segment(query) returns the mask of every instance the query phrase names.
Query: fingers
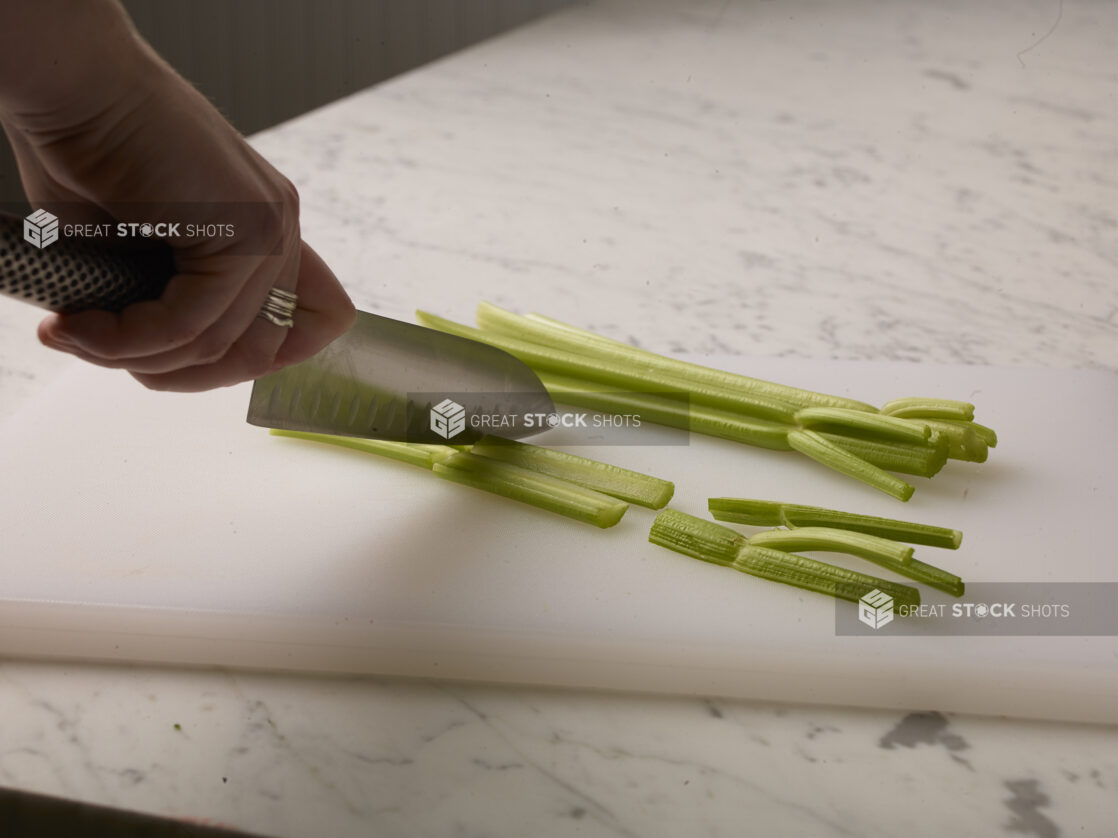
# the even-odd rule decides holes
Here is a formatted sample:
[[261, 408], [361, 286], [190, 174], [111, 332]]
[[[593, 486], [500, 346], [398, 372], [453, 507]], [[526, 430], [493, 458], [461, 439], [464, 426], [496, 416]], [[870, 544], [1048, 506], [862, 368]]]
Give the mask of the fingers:
[[247, 381], [310, 357], [350, 327], [356, 315], [352, 302], [334, 275], [317, 254], [306, 243], [301, 243], [294, 261], [296, 275], [294, 281], [276, 280], [298, 294], [298, 307], [293, 317], [296, 325], [288, 330], [256, 317], [263, 299], [253, 301], [250, 320], [241, 335], [236, 338], [220, 358], [204, 363], [187, 363], [172, 369], [151, 370], [152, 363], [147, 358], [110, 360], [91, 355], [77, 345], [55, 347], [95, 364], [126, 369], [142, 384], [151, 389], [184, 392], [195, 392]]
[[289, 330], [268, 371], [273, 372], [312, 356], [352, 326], [356, 317], [354, 306], [341, 284], [318, 254], [306, 243], [302, 241], [298, 290], [299, 298], [295, 318], [296, 326]]

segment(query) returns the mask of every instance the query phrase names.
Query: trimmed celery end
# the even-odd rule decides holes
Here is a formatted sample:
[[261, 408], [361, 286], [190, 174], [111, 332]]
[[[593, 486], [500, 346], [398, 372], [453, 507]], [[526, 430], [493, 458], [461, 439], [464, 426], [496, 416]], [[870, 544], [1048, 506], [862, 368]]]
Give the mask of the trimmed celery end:
[[849, 452], [813, 431], [794, 430], [787, 433], [787, 441], [792, 448], [833, 469], [861, 481], [902, 501], [908, 501], [914, 490], [913, 486]]
[[920, 593], [916, 588], [843, 568], [806, 557], [769, 548], [746, 544], [733, 566], [743, 572], [766, 579], [856, 602], [876, 588], [892, 597], [897, 605], [917, 606], [920, 602]]
[[783, 524], [782, 515], [782, 503], [752, 499], [724, 498], [708, 498], [708, 510], [715, 519], [720, 521], [757, 526], [779, 526]]
[[628, 508], [628, 504], [616, 498], [539, 472], [465, 452], [458, 452], [444, 460], [435, 463], [432, 470], [439, 477], [525, 503], [602, 528], [608, 528], [618, 523]]
[[656, 477], [569, 453], [518, 441], [487, 435], [474, 444], [471, 450], [473, 454], [508, 463], [562, 479], [625, 501], [658, 510], [667, 505], [674, 493], [674, 484]]
[[650, 542], [694, 558], [723, 566], [732, 566], [746, 543], [745, 537], [727, 527], [676, 510], [666, 509], [657, 515], [650, 530], [649, 537]]
[[963, 461], [981, 463], [987, 460], [989, 446], [972, 426], [973, 423], [933, 419], [926, 419], [925, 422], [936, 432], [940, 433], [947, 441], [949, 458]]
[[596, 383], [537, 370], [538, 376], [553, 398], [559, 402], [601, 411], [639, 414], [642, 419], [659, 424], [775, 450], [789, 450], [787, 435], [790, 426], [757, 418], [749, 418], [727, 411], [688, 404], [679, 400], [648, 393], [634, 393], [607, 387]]
[[974, 404], [957, 400], [917, 397], [907, 397], [892, 400], [881, 407], [881, 413], [901, 418], [930, 419], [972, 420], [974, 416]]
[[913, 555], [913, 548], [892, 540], [871, 535], [834, 528], [818, 527], [804, 527], [791, 529], [775, 529], [755, 534], [748, 539], [751, 545], [768, 547], [788, 552], [815, 551], [844, 553], [866, 559], [890, 568], [911, 563]]
[[931, 432], [928, 426], [916, 421], [873, 413], [835, 408], [815, 407], [798, 410], [794, 416], [794, 420], [803, 427], [812, 427], [821, 426], [831, 429], [852, 428], [870, 434], [875, 438], [891, 439], [906, 442], [922, 443], [929, 438]]
[[960, 422], [960, 424], [969, 429], [983, 442], [990, 448], [994, 448], [997, 446], [998, 438], [994, 429], [984, 425], [974, 422]]
[[411, 443], [304, 432], [279, 429], [270, 429], [271, 435], [314, 441], [374, 454], [430, 469], [437, 463], [457, 453], [455, 448], [451, 446]]

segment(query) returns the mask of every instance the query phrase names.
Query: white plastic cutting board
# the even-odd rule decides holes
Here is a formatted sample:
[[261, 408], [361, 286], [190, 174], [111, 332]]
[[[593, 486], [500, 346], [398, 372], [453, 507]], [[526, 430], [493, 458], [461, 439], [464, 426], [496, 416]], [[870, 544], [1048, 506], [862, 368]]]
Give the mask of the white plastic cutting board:
[[[646, 542], [653, 512], [635, 506], [614, 529], [603, 531], [441, 480], [420, 469], [351, 451], [273, 436], [244, 422], [249, 385], [194, 396], [147, 392], [125, 374], [77, 364], [1, 428], [0, 444], [0, 655], [375, 673], [1118, 722], [1118, 637], [836, 637], [834, 601], [682, 557]], [[1118, 581], [1114, 547], [1097, 535], [1118, 511], [1113, 421], [1118, 412], [1118, 376], [1100, 372], [726, 358], [696, 359], [732, 370], [876, 402], [913, 394], [969, 399], [978, 404], [978, 420], [997, 428], [1002, 442], [985, 465], [952, 462], [932, 481], [916, 479], [916, 497], [905, 505], [790, 453], [764, 451], [697, 436], [687, 445], [583, 448], [582, 453], [676, 481], [675, 507], [704, 516], [707, 496], [761, 497], [902, 517], [961, 528], [966, 534], [960, 551], [924, 549], [917, 555], [975, 581]]]

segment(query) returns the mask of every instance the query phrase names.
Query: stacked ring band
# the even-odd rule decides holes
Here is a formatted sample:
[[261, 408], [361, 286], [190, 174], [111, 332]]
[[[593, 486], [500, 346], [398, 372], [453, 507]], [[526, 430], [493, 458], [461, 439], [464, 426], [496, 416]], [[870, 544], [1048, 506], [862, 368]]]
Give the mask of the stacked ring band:
[[293, 314], [296, 308], [297, 295], [293, 293], [276, 288], [272, 288], [269, 292], [258, 315], [259, 316], [278, 326], [289, 328], [294, 326]]

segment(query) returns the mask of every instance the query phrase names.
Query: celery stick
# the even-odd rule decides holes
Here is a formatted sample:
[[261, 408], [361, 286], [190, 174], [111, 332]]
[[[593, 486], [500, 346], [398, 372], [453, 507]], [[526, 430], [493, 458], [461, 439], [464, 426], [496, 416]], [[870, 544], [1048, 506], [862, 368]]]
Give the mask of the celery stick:
[[741, 551], [733, 567], [749, 574], [856, 602], [872, 590], [878, 589], [892, 597], [897, 605], [917, 606], [920, 602], [920, 594], [916, 588], [832, 565], [809, 558], [764, 547], [758, 547], [747, 544]]
[[732, 566], [746, 542], [745, 537], [727, 527], [672, 509], [666, 509], [657, 515], [650, 530], [649, 541], [688, 556], [724, 566]]
[[561, 348], [554, 348], [500, 333], [477, 329], [418, 310], [415, 317], [420, 324], [437, 330], [489, 344], [508, 352], [526, 363], [537, 373], [548, 372], [577, 378], [638, 392], [667, 390], [687, 393], [692, 404], [705, 406], [791, 424], [795, 406], [774, 397], [696, 381], [674, 374], [651, 371], [643, 365], [600, 358]]
[[780, 400], [798, 407], [829, 406], [876, 412], [876, 408], [863, 402], [721, 371], [700, 365], [668, 358], [651, 352], [607, 339], [589, 340], [564, 325], [555, 326], [539, 318], [529, 318], [484, 302], [478, 305], [477, 323], [485, 332], [502, 334], [543, 345], [558, 347], [602, 360], [609, 360], [629, 368], [640, 368], [650, 373], [681, 377], [695, 384], [707, 384]]
[[957, 576], [913, 557], [913, 549], [891, 539], [831, 527], [801, 527], [788, 530], [771, 530], [753, 535], [747, 540], [750, 545], [782, 550], [787, 552], [816, 551], [844, 552], [873, 562], [896, 573], [944, 591], [955, 596], [961, 596], [965, 589], [962, 580]]
[[783, 505], [778, 502], [750, 499], [721, 497], [708, 499], [708, 510], [716, 520], [741, 524], [759, 526], [779, 526], [783, 524], [782, 515]]
[[493, 493], [603, 528], [608, 528], [618, 523], [628, 508], [628, 504], [616, 498], [545, 474], [465, 452], [458, 452], [446, 459], [435, 463], [433, 467], [434, 473], [442, 478]]
[[663, 508], [670, 500], [674, 492], [674, 483], [638, 472], [566, 452], [495, 436], [487, 435], [474, 444], [471, 450], [473, 454], [509, 463], [556, 477], [632, 503], [655, 509]]
[[457, 453], [454, 447], [450, 446], [412, 443], [370, 439], [277, 429], [270, 429], [270, 435], [309, 440], [376, 454], [389, 458], [430, 469], [436, 463]]
[[837, 434], [817, 431], [822, 437], [864, 460], [884, 470], [925, 477], [932, 477], [941, 470], [948, 460], [948, 446], [946, 438], [937, 432], [925, 443], [908, 443], [878, 440], [870, 440], [846, 434]]
[[930, 437], [931, 431], [927, 425], [914, 421], [872, 413], [834, 408], [815, 407], [802, 409], [796, 412], [792, 419], [803, 427], [815, 427], [821, 425], [829, 429], [851, 428], [871, 434], [876, 438], [881, 438], [918, 443], [925, 442]]
[[907, 397], [892, 400], [881, 407], [881, 413], [904, 418], [952, 419], [969, 420], [974, 419], [974, 404], [955, 400], [917, 397]]
[[744, 417], [730, 412], [698, 406], [688, 407], [686, 402], [650, 393], [634, 393], [579, 379], [538, 371], [539, 378], [554, 399], [559, 402], [600, 411], [639, 414], [642, 420], [775, 450], [789, 450], [787, 433], [790, 426], [761, 419]]
[[919, 592], [915, 588], [842, 568], [812, 559], [763, 547], [751, 546], [745, 538], [731, 529], [676, 510], [668, 509], [661, 512], [654, 521], [648, 538], [651, 542], [683, 554], [722, 566], [727, 566], [748, 574], [855, 601], [876, 588], [892, 596], [899, 603], [920, 604]]
[[962, 596], [965, 592], [965, 585], [961, 578], [942, 569], [913, 558], [909, 564], [892, 568], [895, 572], [956, 597]]
[[608, 337], [580, 327], [536, 313], [528, 313], [523, 316], [528, 320], [532, 321], [561, 330], [582, 340], [609, 344], [615, 346], [627, 347], [633, 350], [637, 348], [623, 341]]
[[890, 568], [911, 563], [913, 556], [913, 548], [890, 539], [836, 528], [818, 527], [803, 527], [791, 529], [775, 529], [762, 532], [749, 537], [749, 544], [790, 552], [815, 551], [844, 553], [866, 559]]
[[793, 430], [787, 434], [788, 444], [794, 449], [837, 471], [848, 475], [903, 501], [907, 501], [914, 491], [914, 487], [880, 468], [860, 458], [829, 441], [814, 431]]
[[837, 528], [864, 533], [907, 543], [955, 549], [960, 546], [963, 535], [959, 530], [925, 524], [848, 512], [813, 506], [752, 499], [721, 497], [707, 500], [711, 516], [720, 521], [767, 526], [809, 527], [814, 526]]

